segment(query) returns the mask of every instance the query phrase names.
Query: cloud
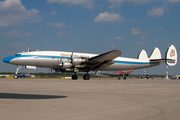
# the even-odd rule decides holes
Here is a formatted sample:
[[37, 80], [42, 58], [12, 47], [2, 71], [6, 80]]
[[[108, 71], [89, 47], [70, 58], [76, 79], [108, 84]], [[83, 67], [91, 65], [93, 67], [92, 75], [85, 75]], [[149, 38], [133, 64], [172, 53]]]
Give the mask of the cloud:
[[38, 16], [39, 11], [35, 9], [26, 10], [25, 6], [23, 6], [21, 0], [6, 0], [4, 1], [0, 1], [0, 27], [6, 27], [13, 26], [17, 26], [21, 24], [23, 20], [28, 19], [36, 19]]
[[114, 48], [117, 46], [115, 45], [110, 46], [113, 48]]
[[32, 20], [31, 19], [30, 23], [37, 23], [43, 20], [40, 18]]
[[3, 33], [4, 36], [9, 37], [21, 37], [25, 36], [34, 35], [34, 33], [28, 32], [27, 32], [23, 34], [17, 30], [15, 30], [5, 33]]
[[25, 43], [9, 43], [9, 47], [12, 48], [20, 48], [26, 45]]
[[135, 45], [141, 45], [146, 44], [146, 42], [136, 42]]
[[147, 39], [149, 37], [145, 36], [143, 36], [139, 39]]
[[131, 34], [136, 35], [137, 35], [142, 33], [140, 28], [132, 28], [131, 30]]
[[159, 27], [158, 26], [157, 30], [161, 31], [165, 29], [163, 27]]
[[68, 4], [68, 6], [80, 5], [81, 6], [87, 9], [89, 9], [93, 8], [95, 4], [94, 4], [93, 0], [47, 0], [48, 3], [55, 3], [64, 4]]
[[117, 37], [115, 37], [114, 40], [122, 40], [124, 38], [120, 36]]
[[22, 35], [26, 36], [35, 35], [33, 34], [35, 33], [27, 32]]
[[100, 13], [94, 20], [94, 22], [109, 22], [118, 21], [122, 21], [126, 18], [124, 17], [118, 13], [110, 12], [112, 13], [106, 12], [102, 13]]
[[66, 36], [66, 33], [62, 32], [58, 32], [57, 35], [60, 36]]
[[78, 23], [80, 24], [84, 24], [88, 22], [86, 21], [82, 22]]
[[61, 27], [61, 28], [66, 26], [66, 24], [64, 23], [49, 23], [48, 21], [47, 25], [55, 27]]
[[163, 0], [167, 3], [176, 3], [180, 2], [180, 0]]
[[94, 30], [96, 31], [91, 32], [95, 34], [96, 33], [103, 33], [103, 31], [102, 31]]
[[52, 16], [57, 14], [57, 12], [56, 11], [52, 11], [51, 14]]
[[135, 5], [147, 3], [151, 0], [107, 0], [107, 2], [112, 4], [112, 5], [108, 7], [111, 8], [117, 7], [122, 4], [125, 3], [134, 4]]
[[135, 17], [134, 19], [129, 20], [126, 22], [133, 23], [131, 22], [136, 22], [136, 21]]
[[158, 43], [162, 41], [156, 40], [155, 39], [154, 43]]
[[49, 41], [45, 41], [45, 44], [49, 43]]
[[14, 30], [6, 33], [3, 33], [4, 36], [17, 37], [22, 36], [22, 35], [18, 30]]
[[153, 17], [160, 17], [164, 14], [165, 8], [166, 7], [162, 5], [159, 7], [153, 7], [150, 11], [149, 9], [147, 15]]
[[65, 28], [66, 27], [73, 27], [73, 25], [67, 26], [66, 25], [65, 23], [49, 23], [48, 21], [47, 25], [54, 27]]

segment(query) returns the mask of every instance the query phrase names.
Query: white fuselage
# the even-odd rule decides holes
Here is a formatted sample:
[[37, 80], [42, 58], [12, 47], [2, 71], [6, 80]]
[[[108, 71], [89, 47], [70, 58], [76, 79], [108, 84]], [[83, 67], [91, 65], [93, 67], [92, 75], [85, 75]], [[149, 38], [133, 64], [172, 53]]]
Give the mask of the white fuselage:
[[[27, 65], [32, 66], [43, 67], [57, 69], [59, 68], [59, 66], [61, 58], [62, 56], [62, 61], [68, 61], [70, 58], [72, 54], [72, 52], [54, 51], [36, 51], [32, 52], [28, 52], [18, 53], [14, 56], [8, 57], [4, 59], [4, 62], [16, 65], [20, 65], [25, 66]], [[145, 68], [159, 65], [161, 63], [157, 62], [150, 62], [149, 59], [144, 60], [129, 58], [122, 57], [118, 57], [113, 60], [115, 62], [112, 64], [104, 68], [96, 69], [97, 70], [106, 71], [110, 71], [127, 70], [131, 70]], [[74, 52], [72, 57], [76, 57], [91, 58], [98, 55], [98, 54], [80, 53], [78, 53]]]

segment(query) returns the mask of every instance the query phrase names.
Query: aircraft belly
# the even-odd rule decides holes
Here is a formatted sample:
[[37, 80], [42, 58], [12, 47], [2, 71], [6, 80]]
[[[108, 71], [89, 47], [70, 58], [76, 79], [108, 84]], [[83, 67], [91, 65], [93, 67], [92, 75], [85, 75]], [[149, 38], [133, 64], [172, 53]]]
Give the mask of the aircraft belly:
[[52, 59], [46, 58], [48, 59], [40, 58], [36, 60], [38, 61], [37, 62], [36, 66], [39, 67], [44, 67], [53, 68], [57, 67], [57, 63], [58, 65], [57, 60], [58, 59]]

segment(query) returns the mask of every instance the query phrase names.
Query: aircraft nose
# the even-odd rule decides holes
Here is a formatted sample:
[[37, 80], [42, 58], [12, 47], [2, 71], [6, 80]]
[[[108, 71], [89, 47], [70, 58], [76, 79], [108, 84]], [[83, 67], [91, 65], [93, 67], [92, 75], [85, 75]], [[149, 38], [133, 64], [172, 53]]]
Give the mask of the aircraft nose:
[[14, 58], [11, 57], [7, 57], [3, 59], [3, 62], [8, 63]]

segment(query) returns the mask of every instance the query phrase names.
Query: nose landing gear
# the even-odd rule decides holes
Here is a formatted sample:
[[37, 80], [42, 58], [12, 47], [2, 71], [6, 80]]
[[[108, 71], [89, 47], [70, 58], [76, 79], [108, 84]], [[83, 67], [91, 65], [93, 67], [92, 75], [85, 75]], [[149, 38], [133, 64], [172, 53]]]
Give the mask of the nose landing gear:
[[18, 79], [18, 75], [17, 74], [19, 70], [21, 67], [22, 66], [18, 65], [14, 76], [14, 79]]

